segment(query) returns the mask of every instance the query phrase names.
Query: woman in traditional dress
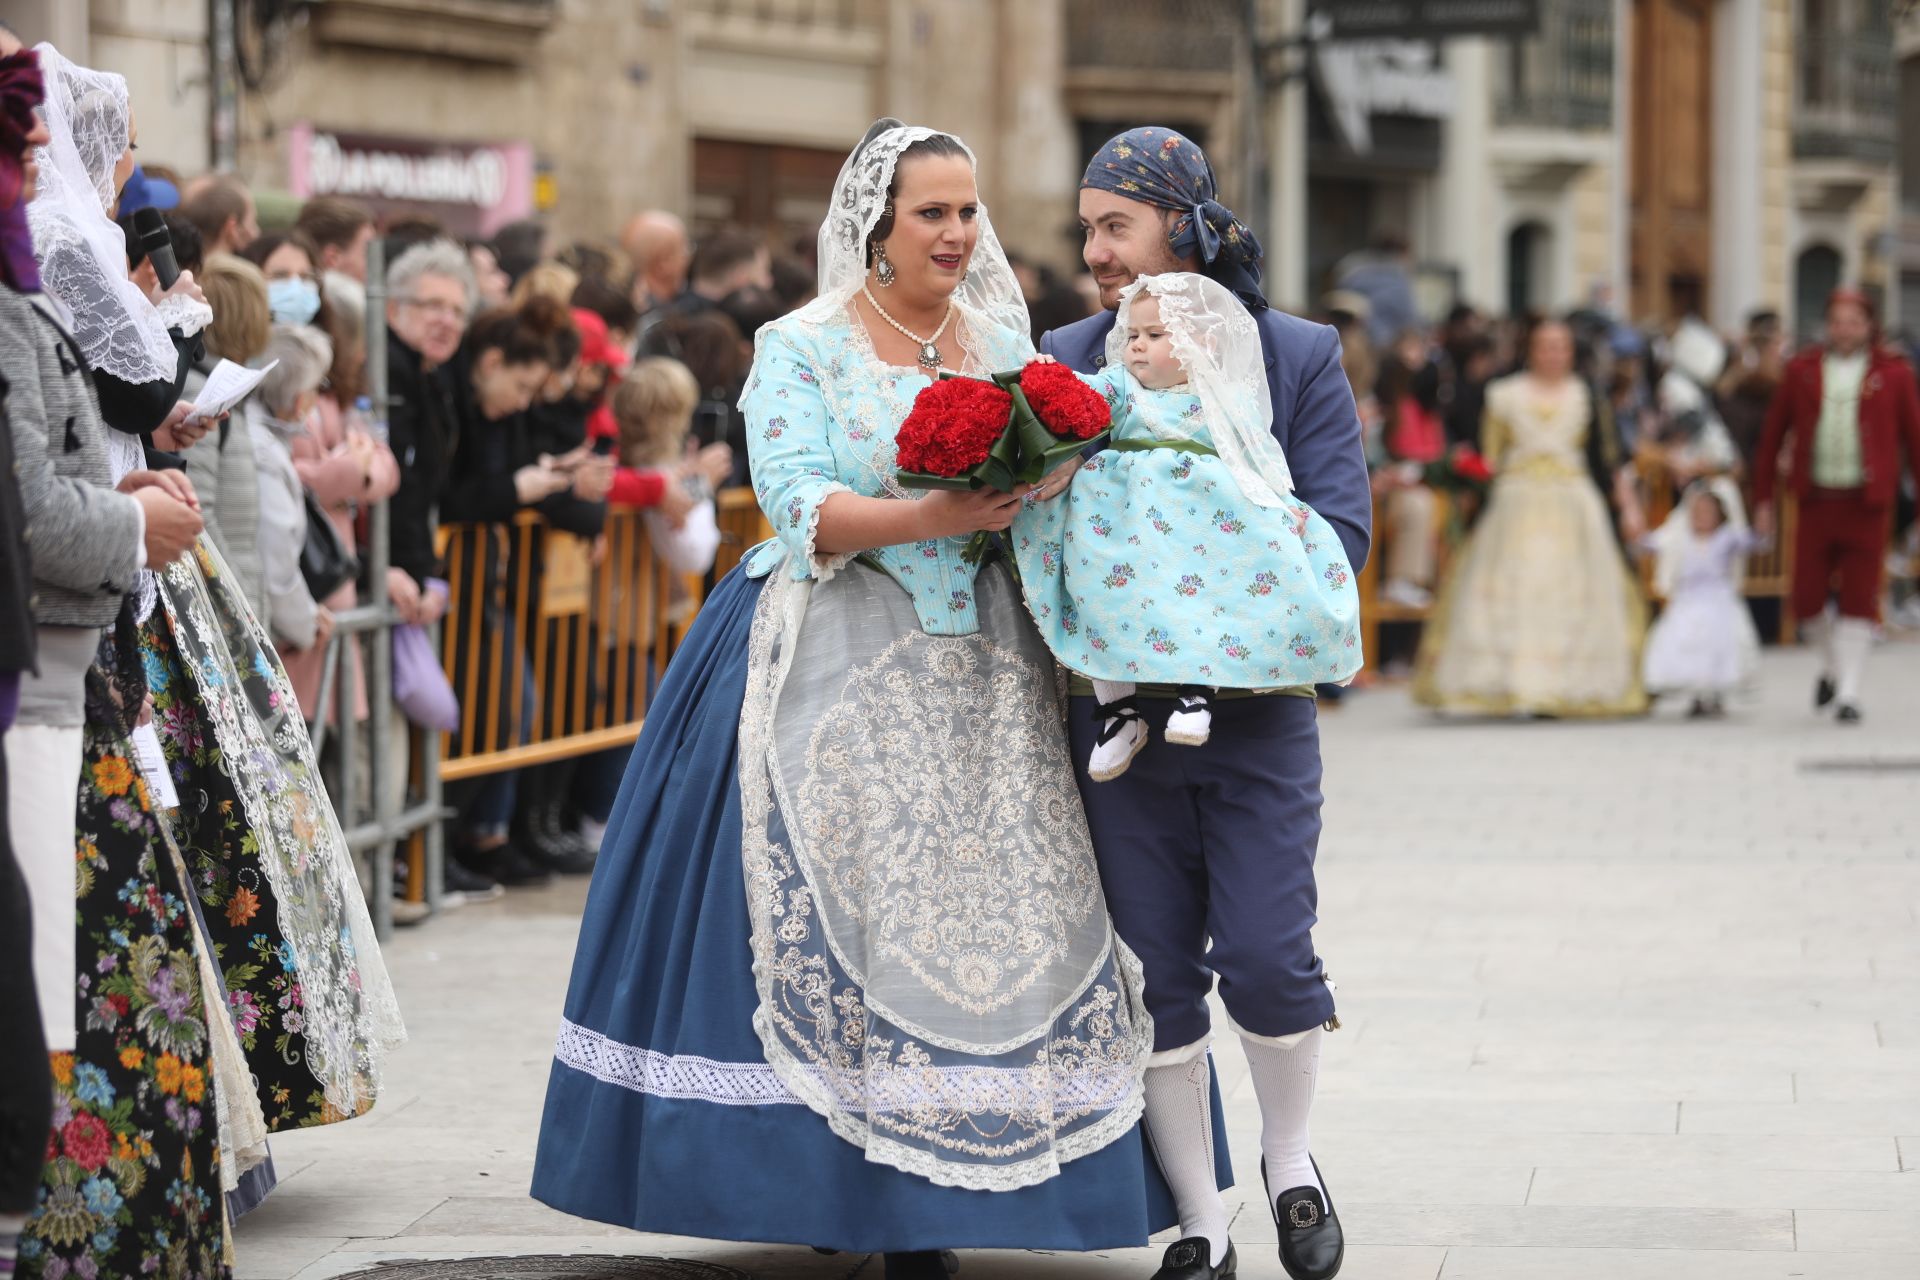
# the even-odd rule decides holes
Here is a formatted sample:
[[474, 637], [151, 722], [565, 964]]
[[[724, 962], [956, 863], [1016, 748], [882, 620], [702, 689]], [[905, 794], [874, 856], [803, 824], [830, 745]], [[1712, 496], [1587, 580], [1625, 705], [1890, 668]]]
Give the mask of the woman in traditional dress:
[[[1008, 527], [1022, 495], [905, 492], [895, 483], [895, 429], [942, 366], [979, 375], [1020, 366], [1032, 355], [1024, 302], [976, 190], [972, 154], [952, 136], [881, 120], [844, 165], [819, 240], [819, 298], [762, 330], [744, 398], [756, 491], [778, 534], [717, 586], [667, 672], [629, 766], [589, 895], [543, 1123], [532, 1194], [567, 1212], [648, 1231], [886, 1253], [890, 1277], [945, 1276], [939, 1250], [950, 1247], [1086, 1249], [1138, 1245], [1174, 1214], [1137, 1134], [1151, 1033], [1137, 961], [1113, 935], [1073, 777], [1054, 666], [1003, 563], [969, 564], [960, 555], [971, 531]], [[1032, 496], [1051, 499], [1070, 477], [1054, 474]]]
[[[384, 1052], [404, 1035], [361, 891], [283, 669], [253, 612], [211, 542], [202, 537], [194, 552], [159, 573], [143, 573], [132, 598], [147, 689], [180, 804], [156, 814], [184, 853], [227, 991], [227, 998], [271, 1129], [320, 1124], [362, 1112], [372, 1105]], [[198, 329], [212, 317], [206, 305], [174, 294], [157, 306], [127, 277], [124, 238], [109, 216], [132, 166], [134, 118], [124, 77], [78, 66], [44, 43], [40, 47], [52, 141], [41, 152], [42, 181], [28, 215], [47, 293], [71, 314], [72, 334], [98, 384], [120, 388], [103, 408], [115, 481], [143, 464], [140, 433], [154, 424], [115, 419], [112, 403], [145, 403], [179, 375], [178, 332]]]
[[[1423, 635], [1415, 687], [1415, 700], [1434, 709], [1484, 714], [1601, 717], [1638, 714], [1647, 708], [1638, 661], [1645, 629], [1645, 603], [1621, 552], [1602, 487], [1612, 478], [1619, 454], [1604, 404], [1573, 371], [1573, 339], [1565, 323], [1549, 320], [1536, 326], [1529, 337], [1526, 369], [1488, 386], [1481, 452], [1497, 470], [1485, 513], [1457, 559]], [[1636, 512], [1624, 514], [1633, 536], [1638, 536]]]
[[[40, 549], [67, 611], [84, 598], [120, 613], [103, 638], [99, 623], [109, 612], [63, 613], [40, 634], [63, 633], [52, 655], [43, 643], [37, 699], [62, 703], [47, 724], [79, 723], [79, 768], [63, 778], [74, 827], [66, 882], [41, 880], [34, 889], [61, 927], [64, 974], [40, 970], [55, 998], [67, 1002], [52, 1040], [52, 1116], [35, 1209], [18, 1242], [19, 1273], [28, 1276], [176, 1275], [191, 1280], [222, 1280], [227, 1273], [219, 1087], [214, 1042], [224, 1033], [237, 1063], [230, 1027], [209, 1018], [204, 948], [194, 930], [182, 868], [162, 839], [127, 740], [145, 696], [132, 610], [112, 567], [119, 549], [102, 545], [85, 571], [85, 550], [56, 540], [75, 531], [49, 523]], [[69, 479], [163, 488], [152, 474], [111, 476], [109, 431], [103, 423], [88, 344], [73, 333], [80, 319], [57, 287], [75, 284], [78, 256], [89, 252], [80, 221], [50, 226], [50, 216], [78, 186], [106, 221], [80, 163], [74, 127], [112, 93], [44, 45], [25, 61], [9, 57], [9, 77], [45, 67], [44, 129], [34, 158], [40, 181], [27, 214], [35, 251], [24, 272], [10, 259], [6, 343], [14, 413], [31, 422], [42, 474], [50, 457], [93, 459]], [[93, 334], [118, 332], [125, 314], [118, 291], [105, 287], [85, 299]]]

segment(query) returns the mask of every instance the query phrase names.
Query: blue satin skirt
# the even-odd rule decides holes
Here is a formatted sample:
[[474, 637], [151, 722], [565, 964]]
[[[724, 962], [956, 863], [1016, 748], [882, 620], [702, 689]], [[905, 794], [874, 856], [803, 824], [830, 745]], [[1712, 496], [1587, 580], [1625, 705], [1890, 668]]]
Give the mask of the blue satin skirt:
[[[736, 570], [718, 584], [667, 671], [628, 765], [591, 885], [572, 973], [559, 1052], [552, 1068], [532, 1187], [533, 1197], [569, 1214], [645, 1231], [733, 1241], [807, 1245], [857, 1252], [958, 1248], [1089, 1250], [1135, 1246], [1176, 1223], [1174, 1204], [1138, 1128], [1037, 1186], [1001, 1193], [945, 1187], [865, 1158], [864, 1151], [833, 1133], [825, 1119], [778, 1088], [750, 1022], [756, 1005], [742, 864], [737, 735], [745, 691], [749, 628], [762, 584]], [[1231, 1183], [1224, 1142], [1217, 1144], [1221, 1185]], [[1225, 1133], [1216, 1090], [1215, 1132]]]

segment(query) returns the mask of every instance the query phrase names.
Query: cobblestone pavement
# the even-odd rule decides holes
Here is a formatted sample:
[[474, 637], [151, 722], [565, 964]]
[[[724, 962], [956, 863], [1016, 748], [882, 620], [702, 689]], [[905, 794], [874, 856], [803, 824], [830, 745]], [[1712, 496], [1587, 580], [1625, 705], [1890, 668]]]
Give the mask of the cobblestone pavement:
[[[1328, 1038], [1313, 1143], [1349, 1233], [1347, 1276], [1367, 1280], [1478, 1280], [1492, 1277], [1871, 1280], [1920, 1277], [1920, 645], [1881, 647], [1869, 675], [1868, 723], [1851, 731], [1814, 719], [1807, 706], [1813, 666], [1803, 652], [1769, 653], [1765, 695], [1724, 722], [1440, 724], [1413, 711], [1401, 689], [1370, 690], [1324, 716], [1328, 804], [1318, 942], [1339, 985], [1344, 1030]], [[242, 1280], [323, 1280], [392, 1258], [548, 1253], [662, 1254], [713, 1259], [771, 1278], [879, 1277], [880, 1261], [639, 1235], [565, 1217], [526, 1197], [541, 1098], [585, 884], [573, 882], [460, 911], [398, 936], [387, 953], [413, 1033], [375, 1114], [359, 1122], [273, 1140], [282, 1186], [238, 1231]], [[1157, 1250], [1084, 1256], [968, 1254], [963, 1278], [1148, 1277]], [[1243, 1174], [1257, 1166], [1257, 1109], [1237, 1046], [1220, 1045], [1233, 1159]], [[1234, 1198], [1243, 1276], [1281, 1277], [1258, 1192]]]

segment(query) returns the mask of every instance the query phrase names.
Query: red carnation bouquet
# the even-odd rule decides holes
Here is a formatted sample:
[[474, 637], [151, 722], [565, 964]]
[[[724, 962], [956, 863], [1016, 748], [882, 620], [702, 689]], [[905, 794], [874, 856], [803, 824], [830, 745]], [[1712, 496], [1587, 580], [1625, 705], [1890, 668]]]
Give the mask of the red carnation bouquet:
[[1006, 493], [1014, 489], [1018, 454], [1009, 424], [1014, 406], [1013, 396], [994, 382], [945, 374], [919, 393], [912, 409], [896, 434], [898, 476], [902, 485], [915, 488], [969, 490], [989, 485]]
[[1445, 457], [1430, 464], [1424, 470], [1423, 480], [1428, 486], [1444, 491], [1470, 493], [1484, 493], [1493, 478], [1490, 463], [1472, 446], [1464, 443], [1455, 446]]
[[[1010, 494], [1017, 485], [1037, 483], [1047, 472], [1105, 437], [1112, 420], [1106, 400], [1063, 365], [1034, 361], [1021, 370], [995, 374], [990, 381], [946, 373], [922, 391], [896, 434], [898, 481], [906, 488], [972, 490], [988, 486]], [[977, 560], [987, 541], [984, 533], [975, 535], [963, 554], [970, 561]]]
[[1103, 438], [1111, 428], [1111, 411], [1105, 399], [1070, 369], [1056, 362], [1032, 361], [1016, 374], [996, 375], [995, 381], [1008, 388], [1015, 401], [1015, 428], [1019, 435], [1021, 464], [1015, 478], [1026, 483], [1035, 483], [1054, 468]]

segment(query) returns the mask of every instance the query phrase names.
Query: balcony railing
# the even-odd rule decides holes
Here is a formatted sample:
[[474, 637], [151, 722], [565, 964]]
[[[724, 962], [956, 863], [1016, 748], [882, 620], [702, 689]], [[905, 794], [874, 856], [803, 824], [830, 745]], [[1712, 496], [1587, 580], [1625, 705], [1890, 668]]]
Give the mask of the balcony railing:
[[858, 26], [882, 26], [886, 17], [884, 0], [688, 0], [687, 7], [690, 11], [704, 13], [721, 20], [746, 21], [787, 26], [851, 28]]
[[1071, 69], [1230, 73], [1235, 69], [1238, 47], [1245, 38], [1245, 6], [1238, 0], [1067, 0], [1067, 61]]
[[523, 64], [531, 60], [539, 46], [539, 37], [552, 28], [558, 16], [555, 0], [329, 0], [311, 8], [313, 30], [320, 41], [386, 50], [411, 52], [490, 63]]
[[1898, 90], [1890, 30], [1844, 33], [1802, 33], [1796, 52], [1797, 104], [1794, 120], [1794, 153], [1797, 158], [1853, 160], [1876, 166], [1890, 163], [1894, 155]]
[[1498, 124], [1578, 130], [1606, 130], [1613, 124], [1613, 87], [1616, 36], [1612, 0], [1566, 0], [1542, 7], [1540, 34], [1508, 43], [1494, 58], [1494, 114]]

